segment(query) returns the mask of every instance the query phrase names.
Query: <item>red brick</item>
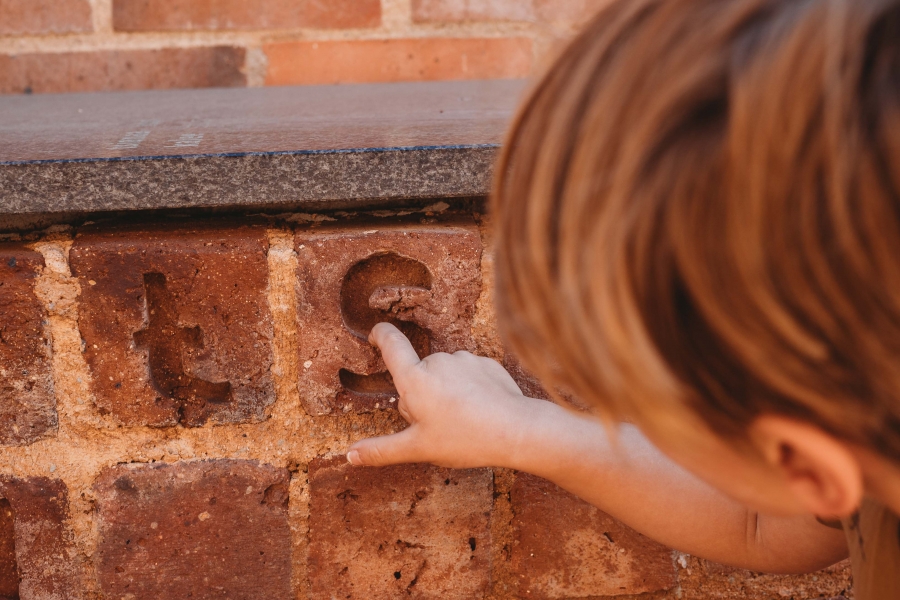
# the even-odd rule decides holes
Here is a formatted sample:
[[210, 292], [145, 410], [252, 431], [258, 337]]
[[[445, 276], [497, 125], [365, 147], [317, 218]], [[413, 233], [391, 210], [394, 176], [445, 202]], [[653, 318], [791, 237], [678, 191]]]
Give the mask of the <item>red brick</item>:
[[297, 388], [309, 414], [320, 415], [336, 410], [362, 412], [393, 406], [396, 395], [382, 361], [366, 339], [371, 327], [382, 321], [393, 322], [411, 338], [421, 355], [475, 348], [470, 329], [481, 286], [480, 263], [482, 247], [479, 233], [472, 222], [459, 220], [442, 224], [374, 223], [361, 228], [325, 226], [297, 232], [296, 239], [298, 258], [298, 321], [300, 332], [299, 361], [303, 368]]
[[50, 53], [38, 54], [0, 55], [0, 93], [42, 93], [212, 87], [241, 87], [246, 85], [246, 76], [241, 72], [245, 55], [245, 49], [225, 46], [214, 47], [173, 49]]
[[680, 571], [679, 586], [684, 600], [732, 600], [782, 598], [829, 598], [833, 600], [847, 600], [841, 595], [852, 588], [852, 580], [850, 561], [846, 560], [817, 572], [799, 575], [782, 575], [758, 573], [721, 565], [685, 555], [678, 560], [687, 567]]
[[18, 567], [15, 552], [15, 524], [14, 513], [8, 500], [0, 497], [0, 599], [19, 598], [19, 582]]
[[678, 582], [671, 551], [628, 528], [599, 510], [545, 480], [527, 474], [518, 474], [510, 494], [514, 515], [514, 544], [511, 557], [513, 570], [519, 580], [519, 597], [546, 600], [568, 599], [639, 594], [673, 588]]
[[17, 244], [0, 244], [0, 314], [4, 315], [0, 328], [0, 445], [24, 445], [55, 433], [57, 421], [50, 357], [50, 342], [46, 327], [47, 314], [34, 292], [36, 280], [44, 265], [42, 255]]
[[538, 379], [520, 363], [514, 355], [507, 353], [503, 357], [501, 363], [514, 380], [526, 397], [553, 401], [558, 404], [581, 411], [587, 412], [592, 409], [589, 405], [571, 394], [561, 392], [558, 398], [553, 398]]
[[610, 3], [610, 0], [533, 0], [536, 18], [543, 22], [561, 23], [576, 26], [581, 25]]
[[532, 0], [413, 0], [412, 9], [413, 22], [452, 22], [475, 21], [534, 21], [534, 12]]
[[3, 0], [0, 4], [0, 35], [58, 34], [89, 31], [93, 30], [90, 4], [89, 0]]
[[211, 460], [171, 464], [132, 464], [115, 466], [102, 472], [94, 487], [97, 498], [96, 519], [99, 536], [97, 552], [97, 575], [103, 598], [231, 598], [244, 600], [290, 598], [291, 539], [288, 518], [288, 492], [290, 475], [287, 470], [243, 460]]
[[[4, 561], [0, 575], [0, 597], [27, 599], [31, 598], [73, 600], [83, 598], [80, 586], [81, 566], [68, 522], [69, 514], [67, 488], [62, 481], [40, 477], [23, 479], [6, 476], [0, 478], [0, 518], [3, 524], [0, 532]], [[18, 581], [13, 577], [18, 573]]]
[[220, 423], [256, 422], [265, 418], [265, 409], [275, 401], [271, 377], [273, 325], [267, 302], [267, 239], [264, 229], [256, 227], [146, 229], [126, 228], [78, 234], [70, 253], [70, 264], [82, 287], [79, 324], [98, 408], [129, 425], [171, 426], [178, 423], [196, 427], [210, 420]]
[[308, 573], [313, 600], [349, 599], [370, 600], [391, 600], [402, 597], [470, 600], [483, 597], [489, 588], [491, 563], [490, 519], [493, 490], [492, 474], [486, 470], [457, 471], [426, 465], [407, 465], [383, 468], [351, 468], [343, 457], [331, 459], [316, 459], [309, 464], [310, 492], [310, 517]]
[[550, 400], [550, 395], [537, 378], [524, 368], [517, 358], [513, 355], [509, 353], [504, 355], [501, 364], [513, 378], [525, 397]]
[[113, 0], [113, 18], [114, 28], [119, 31], [227, 30], [313, 28], [357, 28], [378, 27], [381, 22], [381, 0], [258, 0], [254, 2], [243, 0]]
[[454, 22], [477, 21], [528, 21], [549, 22], [576, 25], [583, 23], [609, 2], [609, 0], [413, 0], [412, 11], [414, 22]]
[[532, 42], [525, 38], [494, 38], [480, 39], [425, 38], [355, 41], [294, 42], [264, 45], [269, 64], [265, 85], [319, 84], [437, 80], [512, 78], [526, 77], [530, 72], [532, 63]]

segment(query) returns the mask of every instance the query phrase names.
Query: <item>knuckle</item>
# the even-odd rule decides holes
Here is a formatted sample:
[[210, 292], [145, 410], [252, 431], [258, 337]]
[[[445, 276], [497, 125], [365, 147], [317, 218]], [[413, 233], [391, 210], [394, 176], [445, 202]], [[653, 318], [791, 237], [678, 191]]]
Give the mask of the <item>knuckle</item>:
[[480, 363], [486, 367], [492, 369], [498, 369], [502, 370], [506, 373], [506, 370], [501, 363], [496, 360], [492, 358], [486, 357], [478, 357]]
[[365, 463], [374, 466], [380, 466], [385, 464], [385, 458], [381, 449], [377, 446], [373, 446], [368, 449], [367, 457], [366, 458]]
[[441, 366], [447, 362], [447, 360], [451, 358], [451, 355], [443, 352], [439, 352], [430, 355], [423, 359], [420, 363], [425, 370]]

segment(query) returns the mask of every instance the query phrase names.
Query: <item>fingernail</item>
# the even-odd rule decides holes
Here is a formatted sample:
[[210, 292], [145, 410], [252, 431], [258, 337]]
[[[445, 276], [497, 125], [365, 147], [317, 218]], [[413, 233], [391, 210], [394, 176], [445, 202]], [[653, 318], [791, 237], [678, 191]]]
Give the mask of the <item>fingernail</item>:
[[352, 450], [347, 453], [347, 461], [352, 465], [360, 465], [361, 463], [359, 452], [356, 450]]

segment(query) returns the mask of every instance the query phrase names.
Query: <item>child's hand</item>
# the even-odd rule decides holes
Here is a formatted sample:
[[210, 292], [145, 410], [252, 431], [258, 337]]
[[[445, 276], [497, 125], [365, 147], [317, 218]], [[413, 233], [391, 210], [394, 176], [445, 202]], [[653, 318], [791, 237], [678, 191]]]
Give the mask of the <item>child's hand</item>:
[[379, 466], [410, 462], [429, 462], [441, 466], [464, 468], [504, 465], [515, 448], [516, 438], [521, 429], [518, 425], [529, 403], [505, 369], [494, 360], [463, 352], [453, 354], [437, 353], [420, 360], [408, 339], [393, 325], [381, 322], [372, 329], [369, 340], [379, 348], [399, 393], [399, 412], [411, 425], [395, 435], [362, 440], [352, 445], [346, 457], [354, 465]]
[[[551, 481], [661, 543], [710, 560], [759, 571], [806, 572], [822, 568], [848, 555], [844, 534], [824, 526], [811, 517], [770, 517], [752, 512], [668, 460], [633, 425], [620, 425], [616, 445], [611, 444], [605, 426], [593, 416], [563, 408], [553, 403], [524, 397], [506, 371], [495, 361], [463, 352], [431, 355], [421, 361], [405, 336], [394, 326], [382, 323], [374, 328], [369, 339], [380, 348], [400, 395], [399, 410], [411, 426], [395, 435], [361, 440], [350, 448], [347, 459], [354, 465], [380, 466], [406, 462], [426, 462], [454, 468], [505, 467], [534, 474]], [[748, 523], [756, 525], [748, 543]]]

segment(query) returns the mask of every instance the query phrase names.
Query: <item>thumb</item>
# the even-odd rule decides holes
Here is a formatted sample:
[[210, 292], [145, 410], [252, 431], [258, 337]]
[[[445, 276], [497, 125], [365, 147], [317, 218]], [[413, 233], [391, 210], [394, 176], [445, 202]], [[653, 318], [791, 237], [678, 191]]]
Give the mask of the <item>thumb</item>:
[[347, 454], [347, 459], [353, 466], [384, 466], [409, 462], [420, 462], [415, 449], [413, 427], [410, 427], [400, 432], [392, 435], [364, 439], [357, 442], [351, 446]]

